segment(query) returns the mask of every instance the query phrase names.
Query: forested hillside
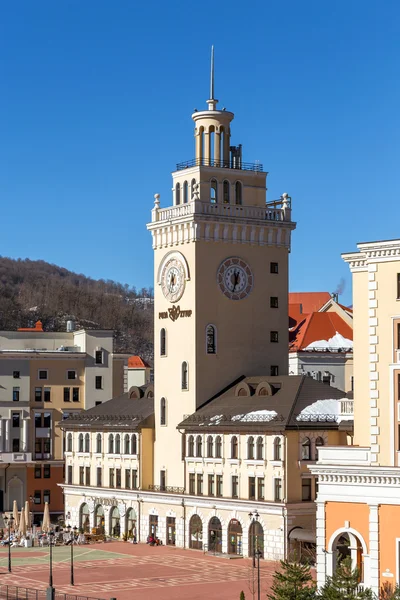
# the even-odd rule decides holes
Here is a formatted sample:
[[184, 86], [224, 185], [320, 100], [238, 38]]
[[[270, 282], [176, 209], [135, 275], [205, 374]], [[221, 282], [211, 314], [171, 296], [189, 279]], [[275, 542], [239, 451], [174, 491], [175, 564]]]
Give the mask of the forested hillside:
[[39, 318], [43, 323], [44, 331], [65, 331], [67, 320], [75, 320], [77, 327], [115, 329], [115, 351], [139, 354], [149, 361], [153, 359], [153, 289], [138, 289], [108, 280], [93, 280], [81, 274], [77, 274], [44, 261], [18, 260], [0, 257], [0, 330], [15, 330], [20, 327], [31, 327]]

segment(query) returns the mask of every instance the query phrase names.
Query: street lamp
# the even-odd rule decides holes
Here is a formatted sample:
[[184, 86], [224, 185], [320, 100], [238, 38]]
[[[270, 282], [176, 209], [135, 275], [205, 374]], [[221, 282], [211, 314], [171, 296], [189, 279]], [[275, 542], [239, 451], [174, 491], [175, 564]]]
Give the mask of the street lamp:
[[262, 556], [262, 552], [258, 549], [257, 548], [255, 555], [256, 553], [257, 561], [257, 600], [260, 600], [260, 557]]
[[77, 528], [75, 525], [72, 529], [71, 525], [67, 525], [68, 534], [70, 535], [71, 547], [71, 564], [70, 583], [73, 587], [74, 585], [74, 568], [73, 559], [74, 561], [73, 552], [73, 547], [77, 530]]
[[6, 528], [8, 523], [8, 571], [11, 572], [11, 528], [13, 521], [13, 516], [10, 516], [8, 519], [5, 515], [4, 520], [6, 526]]
[[50, 550], [49, 557], [50, 560], [49, 565], [50, 569], [49, 570], [49, 586], [52, 590], [53, 586], [53, 582], [52, 563], [52, 550], [54, 535], [54, 531], [50, 529], [48, 533], [49, 541], [49, 546]]
[[258, 544], [258, 539], [255, 532], [255, 522], [258, 522], [259, 517], [259, 513], [256, 509], [254, 513], [250, 512], [248, 516], [249, 516], [252, 522], [253, 528], [253, 568], [257, 567], [256, 566], [256, 552]]

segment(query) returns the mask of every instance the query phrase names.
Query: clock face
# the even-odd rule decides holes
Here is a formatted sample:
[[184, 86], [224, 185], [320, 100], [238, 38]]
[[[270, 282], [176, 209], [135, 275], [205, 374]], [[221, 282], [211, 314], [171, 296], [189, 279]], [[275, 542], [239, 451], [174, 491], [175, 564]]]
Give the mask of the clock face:
[[254, 277], [248, 264], [243, 260], [237, 257], [232, 257], [223, 261], [220, 266], [217, 273], [217, 282], [220, 289], [224, 295], [233, 300], [240, 300], [246, 298], [249, 294], [253, 286]]
[[164, 265], [161, 277], [161, 284], [163, 293], [166, 298], [172, 302], [176, 302], [183, 296], [185, 285], [185, 274], [183, 264], [177, 258], [173, 258]]

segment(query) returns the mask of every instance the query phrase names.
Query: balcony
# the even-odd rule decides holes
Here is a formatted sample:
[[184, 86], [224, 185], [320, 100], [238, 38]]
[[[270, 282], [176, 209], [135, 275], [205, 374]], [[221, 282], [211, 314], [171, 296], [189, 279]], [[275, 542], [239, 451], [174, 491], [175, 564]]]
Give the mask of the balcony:
[[25, 463], [32, 462], [32, 452], [2, 452], [0, 455], [0, 463]]
[[153, 491], [160, 492], [178, 494], [184, 494], [185, 492], [185, 488], [177, 487], [173, 486], [157, 485], [149, 485], [148, 487], [149, 491]]
[[193, 167], [200, 166], [218, 168], [241, 170], [259, 172], [263, 172], [263, 165], [258, 162], [254, 163], [250, 163], [242, 162], [242, 160], [237, 158], [233, 159], [232, 157], [229, 161], [224, 160], [210, 159], [201, 158], [203, 159], [193, 159], [176, 164], [176, 170], [178, 171]]
[[347, 416], [353, 416], [354, 414], [354, 401], [352, 400], [341, 400], [340, 403], [340, 416], [346, 417]]

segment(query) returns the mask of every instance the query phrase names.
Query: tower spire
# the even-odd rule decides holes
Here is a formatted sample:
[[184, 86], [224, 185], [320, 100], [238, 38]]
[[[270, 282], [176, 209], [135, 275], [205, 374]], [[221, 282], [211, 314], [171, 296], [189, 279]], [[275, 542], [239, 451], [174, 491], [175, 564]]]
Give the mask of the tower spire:
[[210, 81], [210, 99], [213, 100], [214, 98], [214, 45], [212, 45], [211, 50], [211, 62]]

